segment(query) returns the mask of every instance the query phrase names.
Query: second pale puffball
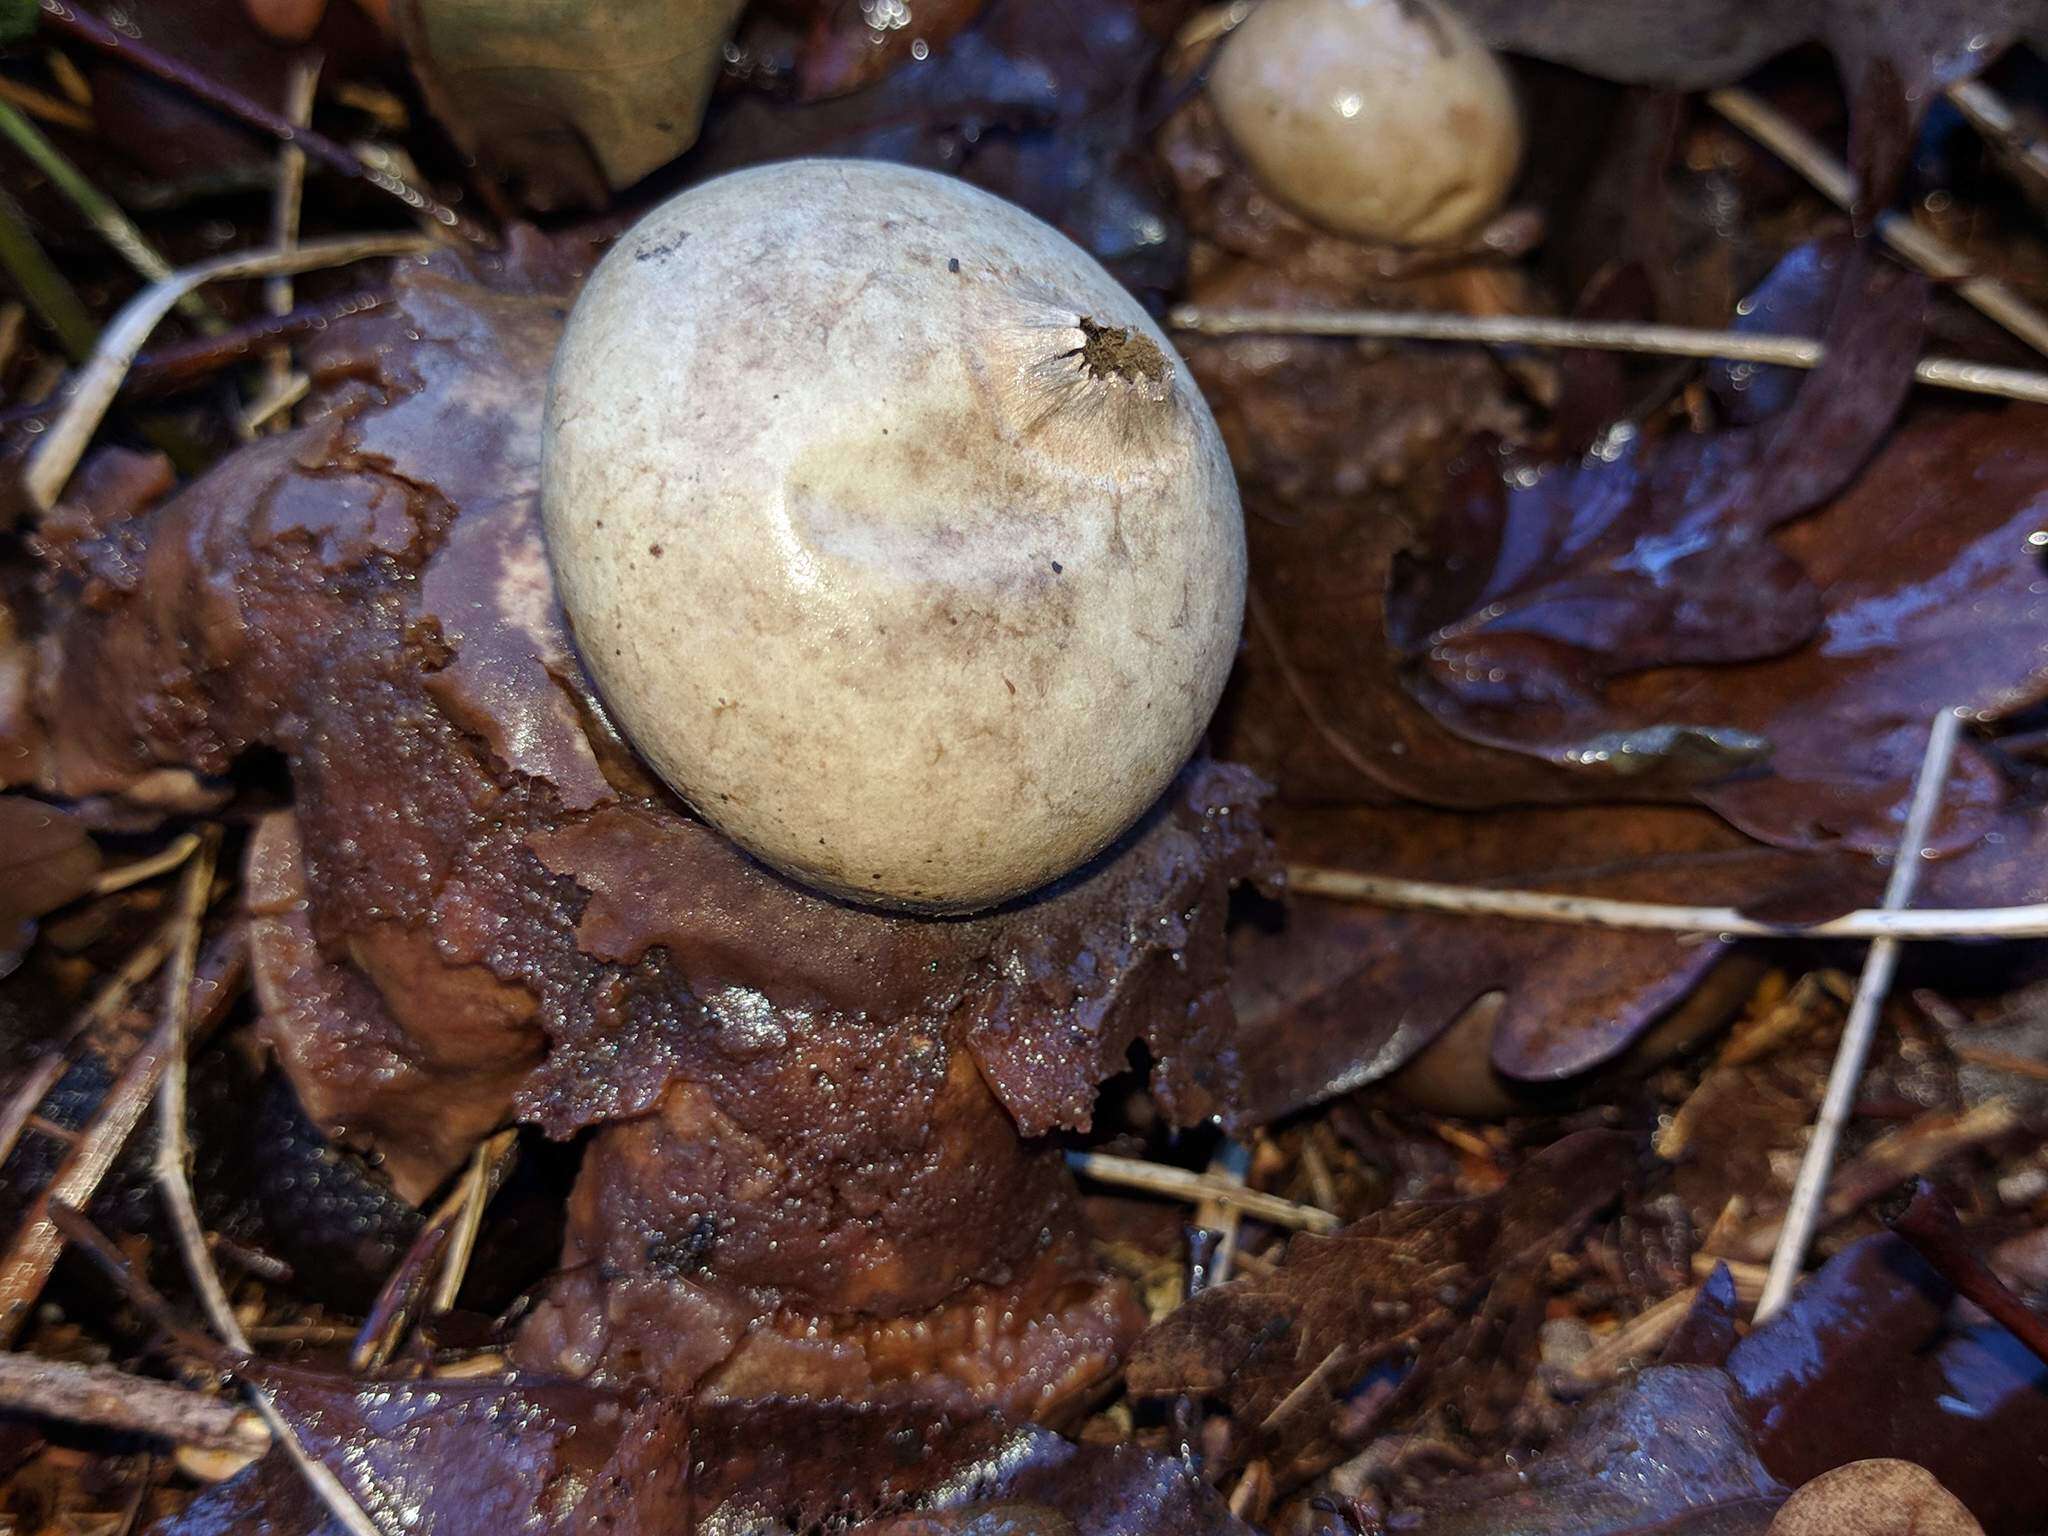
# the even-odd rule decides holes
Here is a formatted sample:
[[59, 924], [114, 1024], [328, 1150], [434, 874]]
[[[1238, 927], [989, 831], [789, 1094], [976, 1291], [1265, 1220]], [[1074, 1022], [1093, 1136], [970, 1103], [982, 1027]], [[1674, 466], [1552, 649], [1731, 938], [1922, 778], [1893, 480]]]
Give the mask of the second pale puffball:
[[1222, 44], [1207, 87], [1222, 126], [1261, 183], [1280, 201], [1334, 232], [1379, 242], [1421, 245], [1449, 242], [1473, 232], [1499, 210], [1515, 177], [1522, 149], [1521, 124], [1512, 86], [1497, 58], [1454, 11], [1432, 0], [1265, 0]]
[[1136, 301], [1074, 244], [1021, 210], [945, 176], [870, 161], [795, 161], [733, 174], [686, 192], [643, 218], [599, 265], [571, 313], [549, 385], [542, 497], [551, 558], [582, 655], [632, 745], [705, 817], [768, 863], [835, 894], [919, 911], [969, 911], [1014, 898], [1077, 868], [1127, 830], [1169, 784], [1205, 730], [1238, 644], [1245, 582], [1244, 534], [1235, 483], [1212, 417], [1166, 338]]

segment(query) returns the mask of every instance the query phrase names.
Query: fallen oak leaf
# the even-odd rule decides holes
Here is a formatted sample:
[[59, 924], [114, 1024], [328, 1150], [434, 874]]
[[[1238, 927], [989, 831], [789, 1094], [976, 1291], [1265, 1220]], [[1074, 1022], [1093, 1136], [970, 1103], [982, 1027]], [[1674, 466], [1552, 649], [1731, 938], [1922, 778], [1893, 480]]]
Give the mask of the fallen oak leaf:
[[[1150, 1329], [1133, 1351], [1126, 1378], [1130, 1391], [1145, 1398], [1190, 1393], [1220, 1399], [1261, 1448], [1298, 1452], [1325, 1442], [1338, 1409], [1371, 1377], [1389, 1392], [1365, 1411], [1373, 1424], [1445, 1391], [1431, 1376], [1448, 1362], [1484, 1362], [1479, 1369], [1515, 1369], [1499, 1347], [1528, 1298], [1517, 1272], [1566, 1244], [1623, 1187], [1636, 1158], [1628, 1137], [1588, 1130], [1566, 1137], [1528, 1160], [1499, 1194], [1455, 1202], [1399, 1202], [1328, 1235], [1295, 1235], [1276, 1272], [1204, 1291]], [[1482, 1394], [1467, 1393], [1460, 1402], [1468, 1417], [1484, 1411]]]
[[[1809, 639], [1822, 621], [1821, 598], [1799, 564], [1764, 536], [1839, 492], [1871, 456], [1904, 403], [1919, 342], [1927, 285], [1865, 254], [1855, 260], [1837, 290], [1824, 363], [1801, 386], [1787, 410], [1759, 425], [1646, 442], [1629, 427], [1572, 465], [1493, 464], [1489, 454], [1472, 459], [1421, 550], [1397, 558], [1387, 601], [1389, 639], [1409, 656], [1411, 689], [1451, 728], [1490, 745], [1538, 750], [1567, 766], [1627, 772], [1633, 747], [1600, 716], [1593, 695], [1616, 675], [1661, 667], [1745, 662], [1781, 654]], [[1505, 731], [1486, 728], [1496, 711], [1513, 717]], [[1697, 727], [1704, 736], [1722, 727], [1709, 717]]]

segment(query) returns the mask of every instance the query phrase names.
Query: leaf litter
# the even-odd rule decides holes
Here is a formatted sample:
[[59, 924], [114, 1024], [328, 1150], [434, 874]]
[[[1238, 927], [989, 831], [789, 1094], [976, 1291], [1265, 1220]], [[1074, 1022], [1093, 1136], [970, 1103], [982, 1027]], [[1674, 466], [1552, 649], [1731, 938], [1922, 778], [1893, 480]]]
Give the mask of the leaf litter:
[[[1922, 899], [1952, 907], [2042, 901], [2043, 461], [2037, 408], [1941, 402], [1907, 386], [1928, 331], [1982, 340], [1944, 292], [1850, 242], [1842, 217], [1671, 105], [1606, 83], [1714, 87], [1812, 40], [1833, 51], [1866, 225], [1901, 177], [1934, 93], [1989, 67], [2026, 17], [1929, 1], [1879, 28], [1854, 5], [1708, 15], [1652, 40], [1602, 8], [1467, 6], [1492, 38], [1595, 78], [1522, 65], [1532, 102], [1575, 92], [1610, 170], [1426, 259], [1323, 236], [1263, 198], [1215, 133], [1184, 8], [1108, 0], [1044, 15], [994, 0], [911, 9], [759, 7], [738, 26], [700, 144], [686, 155], [575, 108], [501, 132], [500, 103], [435, 84], [422, 6], [386, 33], [351, 5], [261, 8], [271, 33], [194, 30], [176, 5], [139, 7], [138, 34], [262, 101], [307, 27], [330, 53], [323, 123], [370, 123], [483, 205], [611, 204], [595, 228], [508, 226], [504, 251], [337, 277], [375, 301], [321, 318], [297, 357], [313, 386], [290, 431], [233, 445], [216, 381], [123, 414], [62, 505], [6, 553], [0, 692], [16, 973], [0, 991], [0, 1067], [57, 1091], [9, 1106], [8, 1187], [38, 1189], [79, 1141], [155, 1005], [154, 986], [82, 1035], [65, 1024], [162, 918], [159, 882], [94, 894], [97, 874], [218, 817], [243, 873], [213, 919], [223, 996], [193, 1067], [200, 1198], [262, 1359], [239, 1362], [371, 1517], [418, 1530], [1044, 1532], [1829, 1532], [1911, 1507], [1928, 1530], [2028, 1531], [2048, 1506], [2043, 1367], [1890, 1235], [1868, 1204], [1903, 1179], [1932, 1175], [2023, 1301], [2043, 1299], [2037, 958], [2021, 947], [1916, 954], [1859, 1101], [1814, 1275], [1767, 1325], [1744, 1319], [1840, 1029], [1839, 953], [1383, 911], [1283, 892], [1283, 862], [1817, 916], [1876, 901], [1930, 712], [1971, 712]], [[876, 154], [954, 170], [1059, 222], [1134, 287], [1162, 302], [1672, 315], [1725, 293], [1738, 328], [1826, 337], [1814, 376], [1296, 338], [1189, 339], [1186, 353], [1227, 434], [1246, 500], [1255, 591], [1243, 665], [1212, 747], [1141, 836], [1043, 912], [933, 934], [848, 918], [743, 865], [650, 781], [583, 680], [538, 553], [533, 420], [553, 332], [604, 237], [659, 187], [792, 152]], [[322, 1529], [328, 1513], [278, 1453], [208, 1490], [90, 1425], [59, 1428], [30, 1402], [0, 1413], [1, 1511], [31, 1527], [111, 1509], [156, 1532]], [[269, 147], [103, 59], [81, 163], [129, 188], [166, 251], [192, 252], [205, 144], [260, 186]], [[452, 1309], [425, 1316], [377, 1378], [341, 1369], [352, 1324], [481, 1136], [515, 1118], [530, 1128]], [[1220, 1171], [1341, 1221], [1327, 1236], [1239, 1223], [1226, 1284], [1199, 1287], [1179, 1207], [1068, 1185], [1055, 1147], [1016, 1133]], [[218, 1353], [156, 1337], [87, 1273], [63, 1267], [27, 1346], [209, 1386]], [[767, 1220], [699, 1145], [707, 1112], [794, 1192], [830, 1180], [861, 1215], [835, 1228]], [[132, 1151], [92, 1206], [138, 1255], [163, 1241]], [[821, 1114], [806, 1077], [868, 1081], [876, 1106], [830, 1150], [788, 1132]], [[78, 261], [99, 312], [126, 282], [55, 209], [30, 212]], [[1794, 112], [1835, 87], [1798, 55], [1758, 78]], [[32, 403], [40, 336], [0, 362], [10, 402]], [[374, 219], [344, 186], [313, 185], [318, 220]], [[878, 1022], [925, 1009], [913, 1048], [877, 1045]], [[1568, 182], [1565, 139], [1528, 188]]]

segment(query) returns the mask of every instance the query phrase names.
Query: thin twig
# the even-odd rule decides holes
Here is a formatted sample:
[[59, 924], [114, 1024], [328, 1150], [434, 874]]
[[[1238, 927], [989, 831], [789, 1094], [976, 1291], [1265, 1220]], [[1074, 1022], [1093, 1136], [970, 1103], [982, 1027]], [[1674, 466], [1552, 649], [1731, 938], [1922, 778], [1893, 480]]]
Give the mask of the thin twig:
[[156, 854], [103, 872], [95, 881], [91, 891], [94, 896], [106, 896], [169, 872], [184, 863], [198, 848], [200, 840], [197, 834], [186, 832]]
[[56, 1043], [32, 1066], [0, 1112], [0, 1164], [10, 1156], [28, 1122], [71, 1065], [71, 1050], [125, 1005], [133, 989], [151, 976], [167, 957], [172, 946], [174, 923], [167, 923], [127, 957], [74, 1018]]
[[451, 1309], [465, 1275], [484, 1209], [509, 1172], [511, 1151], [516, 1143], [516, 1131], [506, 1129], [479, 1144], [456, 1187], [426, 1221], [385, 1282], [354, 1340], [349, 1367], [359, 1373], [374, 1372], [387, 1363], [425, 1306], [438, 1313]]
[[1948, 87], [1947, 97], [1981, 135], [1989, 141], [2003, 163], [2017, 176], [2022, 189], [2037, 202], [2048, 206], [2048, 144], [2030, 136], [2002, 97], [1980, 79], [1970, 79]]
[[13, 80], [0, 80], [0, 100], [10, 104], [31, 116], [73, 131], [89, 133], [95, 128], [95, 122], [90, 112], [52, 95]]
[[181, 887], [178, 917], [180, 929], [167, 976], [160, 1029], [168, 1051], [156, 1093], [160, 1129], [154, 1173], [195, 1287], [218, 1335], [240, 1354], [251, 1353], [206, 1247], [189, 1181], [186, 1130], [188, 1061], [191, 982], [197, 965], [201, 919], [213, 869], [214, 848], [210, 840], [194, 859]]
[[1602, 1382], [1616, 1375], [1636, 1361], [1645, 1359], [1657, 1353], [1677, 1330], [1700, 1295], [1703, 1285], [1693, 1285], [1671, 1294], [1595, 1342], [1591, 1349], [1570, 1367], [1572, 1375], [1586, 1382]]
[[[203, 893], [187, 910], [188, 925], [174, 956], [163, 1024], [168, 1056], [157, 1093], [160, 1123], [156, 1178], [187, 1275], [217, 1336], [239, 1357], [252, 1357], [254, 1349], [234, 1312], [207, 1246], [190, 1183], [186, 1126], [186, 1030], [191, 972], [196, 963], [199, 914], [212, 869], [211, 844], [195, 860], [186, 882]], [[329, 1511], [352, 1536], [383, 1536], [335, 1473], [310, 1456], [266, 1389], [245, 1377], [243, 1385], [251, 1403]]]
[[270, 1444], [271, 1434], [258, 1418], [232, 1401], [110, 1367], [66, 1363], [13, 1352], [0, 1352], [0, 1408], [210, 1449], [259, 1454]]
[[2048, 904], [1983, 909], [1855, 910], [1810, 926], [1757, 920], [1732, 907], [1702, 907], [1411, 880], [1308, 865], [1290, 865], [1287, 870], [1287, 887], [1296, 894], [1355, 901], [1396, 909], [1631, 930], [1794, 940], [1841, 940], [1952, 941], [1962, 939], [2027, 939], [2048, 937]]
[[435, 1286], [431, 1306], [435, 1313], [445, 1313], [455, 1306], [473, 1254], [485, 1210], [509, 1170], [517, 1142], [517, 1131], [508, 1127], [489, 1138], [476, 1148], [462, 1184], [460, 1206], [450, 1245]]
[[[51, 1219], [66, 1237], [106, 1272], [128, 1297], [172, 1342], [225, 1371], [239, 1374], [250, 1357], [246, 1352], [238, 1358], [213, 1339], [181, 1327], [167, 1302], [87, 1217], [63, 1201], [51, 1206]], [[331, 1470], [310, 1456], [267, 1392], [244, 1377], [243, 1384], [253, 1406], [268, 1426], [277, 1442], [332, 1515], [351, 1536], [400, 1536], [375, 1524]], [[371, 1476], [366, 1468], [359, 1475]]]
[[[1199, 1201], [1193, 1218], [1196, 1226], [1217, 1233], [1218, 1241], [1210, 1260], [1208, 1284], [1220, 1284], [1228, 1281], [1236, 1258], [1243, 1208], [1208, 1196]], [[1234, 1139], [1226, 1139], [1217, 1148], [1206, 1170], [1206, 1178], [1243, 1190], [1250, 1165], [1249, 1147]]]
[[[172, 274], [172, 267], [114, 201], [90, 182], [23, 113], [9, 103], [0, 102], [0, 135], [15, 145], [129, 266], [151, 283], [160, 283]], [[209, 305], [190, 293], [179, 298], [177, 307], [199, 326], [218, 328], [221, 318]]]
[[83, 43], [182, 90], [235, 119], [281, 141], [298, 143], [310, 157], [345, 176], [367, 181], [439, 225], [479, 245], [492, 246], [496, 242], [487, 231], [404, 178], [370, 166], [344, 146], [311, 129], [293, 124], [288, 118], [136, 39], [123, 35], [97, 17], [64, 0], [40, 0], [45, 21]]
[[[1795, 1181], [1755, 1318], [1761, 1323], [1775, 1313], [1789, 1297], [1804, 1268], [1807, 1251], [1819, 1221], [1841, 1135], [1853, 1111], [1855, 1097], [1901, 952], [1896, 938], [1873, 940], [1866, 957], [1821, 1105]], [[1935, 715], [1882, 905], [1889, 910], [1909, 905], [1925, 861], [1924, 852], [1943, 794], [1961, 727], [1960, 713], [1950, 707]]]
[[[176, 995], [166, 988], [166, 1007], [159, 1025], [123, 1069], [48, 1186], [36, 1197], [0, 1263], [0, 1347], [12, 1344], [62, 1250], [65, 1240], [51, 1212], [59, 1205], [80, 1211], [88, 1204], [154, 1097], [173, 1043], [169, 1030], [181, 1022], [185, 1009], [170, 1002]], [[203, 861], [188, 863], [178, 908], [181, 917], [195, 889], [203, 901], [205, 885], [193, 878]]]
[[[286, 141], [278, 146], [271, 233], [271, 246], [282, 251], [297, 248], [306, 165], [305, 150], [295, 141]], [[319, 54], [293, 60], [286, 91], [286, 110], [289, 120], [302, 130], [311, 120], [321, 63]], [[292, 385], [292, 361], [289, 347], [277, 344], [265, 357], [265, 398], [275, 401], [285, 396]], [[277, 274], [265, 283], [265, 305], [273, 316], [283, 317], [294, 308], [294, 290], [291, 277]], [[252, 431], [264, 423], [252, 420]]]
[[1096, 1182], [1165, 1195], [1192, 1203], [1211, 1201], [1278, 1226], [1320, 1233], [1333, 1231], [1343, 1224], [1335, 1214], [1246, 1188], [1228, 1180], [1144, 1160], [1086, 1151], [1071, 1151], [1066, 1154], [1067, 1165], [1077, 1173]]
[[[1814, 1229], [1825, 1230], [1853, 1215], [1906, 1180], [1924, 1176], [1961, 1153], [2007, 1137], [2021, 1124], [2017, 1112], [2003, 1100], [1991, 1099], [1959, 1112], [1933, 1111], [1874, 1140], [1851, 1161], [1840, 1166], [1831, 1177]], [[1742, 1235], [1727, 1251], [1756, 1260], [1771, 1257], [1783, 1231], [1783, 1221], [1764, 1224]]]
[[[307, 302], [283, 316], [261, 315], [211, 336], [180, 340], [139, 354], [117, 392], [120, 399], [158, 398], [191, 388], [230, 367], [266, 352], [269, 348], [320, 332], [336, 321], [374, 311], [390, 301], [383, 290], [360, 290], [334, 298]], [[73, 387], [69, 381], [59, 389], [57, 401], [0, 409], [0, 426], [45, 432]]]
[[[1924, 272], [1951, 285], [1957, 295], [2039, 352], [2048, 353], [2048, 319], [2001, 282], [1976, 274], [1966, 256], [1896, 211], [1879, 214], [1876, 232], [1894, 252]], [[1732, 87], [1707, 92], [1707, 104], [1786, 162], [1840, 209], [1851, 208], [1855, 185], [1847, 167], [1810, 135], [1749, 91]]]
[[[1822, 342], [1811, 338], [1653, 324], [1510, 315], [1485, 316], [1394, 310], [1207, 309], [1180, 305], [1168, 317], [1174, 329], [1204, 335], [1298, 335], [1532, 346], [1739, 361], [1804, 369], [1818, 368], [1826, 355]], [[2048, 404], [2048, 374], [1936, 356], [1916, 362], [1915, 377], [1922, 385]]]
[[23, 480], [31, 502], [40, 511], [51, 509], [105, 414], [145, 340], [180, 296], [216, 281], [310, 271], [374, 258], [418, 254], [432, 246], [420, 235], [389, 233], [315, 241], [288, 252], [269, 250], [229, 254], [187, 268], [133, 298], [105, 329], [89, 361], [80, 369], [72, 395], [60, 417], [42, 437], [28, 463]]

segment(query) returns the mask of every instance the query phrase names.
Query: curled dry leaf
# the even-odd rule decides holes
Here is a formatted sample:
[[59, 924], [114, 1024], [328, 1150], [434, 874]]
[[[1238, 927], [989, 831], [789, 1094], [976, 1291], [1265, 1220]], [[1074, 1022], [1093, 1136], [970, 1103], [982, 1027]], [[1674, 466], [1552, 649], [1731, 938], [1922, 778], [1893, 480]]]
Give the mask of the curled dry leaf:
[[1984, 1536], [1984, 1530], [1964, 1506], [1925, 1469], [1909, 1461], [1874, 1459], [1851, 1463], [1824, 1474], [1797, 1490], [1779, 1511], [1769, 1527], [1768, 1536]]
[[395, 0], [393, 17], [428, 100], [457, 143], [491, 167], [514, 176], [534, 207], [604, 205], [611, 191], [628, 186], [693, 144], [742, 0], [551, 0], [539, 5], [505, 0]]

